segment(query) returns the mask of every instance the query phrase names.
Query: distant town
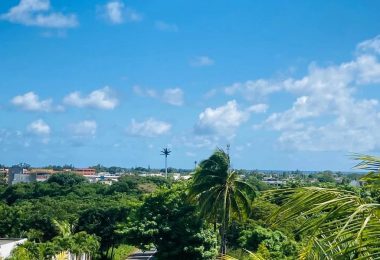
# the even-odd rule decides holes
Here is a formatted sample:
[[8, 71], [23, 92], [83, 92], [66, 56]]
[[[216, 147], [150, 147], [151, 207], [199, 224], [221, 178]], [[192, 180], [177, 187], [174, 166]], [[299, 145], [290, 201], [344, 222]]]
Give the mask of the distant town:
[[[92, 166], [85, 168], [77, 168], [72, 165], [56, 166], [50, 166], [35, 168], [25, 163], [21, 163], [8, 167], [4, 165], [0, 165], [0, 178], [2, 182], [11, 185], [18, 183], [26, 183], [35, 181], [40, 182], [46, 181], [51, 175], [62, 173], [72, 173], [86, 177], [90, 183], [102, 183], [108, 185], [118, 181], [121, 176], [126, 175], [134, 175], [142, 177], [166, 177], [165, 169], [156, 169], [140, 167], [130, 168], [114, 167], [107, 167], [100, 165]], [[242, 169], [236, 170], [242, 178], [255, 178], [265, 184], [273, 186], [281, 186], [298, 182], [303, 184], [314, 184], [327, 182], [341, 184], [349, 184], [356, 187], [360, 186], [359, 178], [362, 174], [355, 172], [351, 172], [315, 171], [302, 171], [298, 170], [292, 171], [266, 170], [247, 170]], [[167, 170], [169, 178], [175, 181], [190, 179], [194, 169], [178, 169], [169, 167]]]

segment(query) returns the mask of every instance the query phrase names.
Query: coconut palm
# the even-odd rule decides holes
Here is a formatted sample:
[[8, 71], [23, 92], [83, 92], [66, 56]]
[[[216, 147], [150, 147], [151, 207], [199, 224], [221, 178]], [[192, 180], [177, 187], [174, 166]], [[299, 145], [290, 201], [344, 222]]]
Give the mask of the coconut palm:
[[239, 175], [234, 171], [230, 170], [230, 160], [228, 155], [223, 150], [217, 149], [209, 158], [201, 162], [195, 171], [192, 182], [189, 189], [189, 195], [191, 199], [197, 202], [201, 215], [213, 223], [216, 229], [216, 223], [220, 223], [220, 236], [221, 240], [220, 249], [220, 254], [226, 254], [226, 236], [230, 221], [235, 216], [241, 219], [249, 212], [253, 196], [254, 192], [252, 187], [248, 184], [240, 179]]
[[[284, 223], [289, 220], [297, 219], [300, 223], [300, 227], [299, 232], [304, 235], [306, 241], [300, 255], [301, 259], [380, 259], [380, 204], [374, 202], [367, 198], [364, 198], [354, 192], [336, 189], [330, 189], [314, 187], [303, 187], [303, 188], [279, 190], [270, 192], [271, 195], [282, 196], [285, 200], [278, 212], [271, 217], [273, 225]], [[371, 184], [372, 189], [379, 189], [380, 171], [380, 158], [362, 155], [355, 155], [354, 159], [361, 161], [355, 168], [366, 169], [373, 172], [363, 178]]]
[[168, 177], [167, 166], [167, 157], [170, 155], [171, 151], [171, 150], [167, 148], [163, 148], [161, 151], [161, 155], [164, 155], [165, 157], [165, 174], [166, 178]]

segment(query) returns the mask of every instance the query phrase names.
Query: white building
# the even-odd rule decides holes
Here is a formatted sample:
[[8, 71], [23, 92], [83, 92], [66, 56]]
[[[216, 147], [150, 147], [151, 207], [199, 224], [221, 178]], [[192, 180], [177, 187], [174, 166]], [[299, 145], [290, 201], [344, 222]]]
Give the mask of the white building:
[[18, 246], [18, 245], [22, 244], [28, 240], [26, 239], [22, 239], [4, 238], [0, 238], [0, 259], [4, 259], [10, 256], [12, 250]]

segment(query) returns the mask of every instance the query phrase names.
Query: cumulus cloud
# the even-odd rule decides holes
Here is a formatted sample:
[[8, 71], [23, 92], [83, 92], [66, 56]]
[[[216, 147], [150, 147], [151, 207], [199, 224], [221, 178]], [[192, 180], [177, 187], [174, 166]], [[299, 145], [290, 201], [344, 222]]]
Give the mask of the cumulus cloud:
[[155, 28], [161, 31], [172, 32], [177, 32], [178, 30], [178, 26], [175, 24], [165, 23], [167, 22], [161, 21], [156, 21], [155, 24]]
[[261, 126], [281, 132], [278, 141], [283, 147], [292, 149], [318, 151], [334, 150], [339, 151], [368, 151], [380, 148], [379, 134], [380, 120], [379, 101], [375, 99], [359, 98], [355, 96], [355, 91], [365, 85], [380, 84], [380, 64], [377, 52], [379, 37], [375, 38], [363, 42], [358, 45], [359, 52], [353, 60], [336, 65], [320, 67], [314, 64], [310, 66], [307, 74], [299, 79], [289, 78], [281, 81], [269, 80], [248, 81], [249, 84], [237, 83], [233, 86], [225, 89], [228, 94], [240, 94], [250, 99], [258, 95], [266, 95], [280, 91], [289, 92], [297, 97], [289, 109], [269, 115]]
[[127, 129], [127, 132], [131, 135], [137, 136], [148, 137], [155, 137], [166, 134], [170, 131], [171, 127], [172, 127], [171, 124], [166, 122], [157, 120], [153, 118], [149, 118], [148, 120], [140, 122], [138, 122], [134, 119], [133, 118], [130, 125]]
[[15, 106], [19, 107], [24, 110], [29, 111], [39, 111], [48, 112], [53, 110], [52, 99], [40, 100], [39, 96], [33, 92], [28, 92], [23, 95], [19, 95], [14, 97], [11, 101], [11, 103]]
[[190, 61], [190, 65], [194, 67], [199, 67], [210, 66], [214, 65], [214, 60], [207, 56], [197, 56]]
[[119, 102], [110, 87], [106, 86], [104, 88], [92, 91], [91, 93], [84, 97], [80, 92], [76, 91], [71, 93], [64, 98], [63, 102], [67, 105], [73, 106], [81, 108], [86, 107], [101, 109], [110, 110], [114, 109], [118, 104]]
[[73, 124], [70, 125], [70, 129], [72, 134], [76, 137], [90, 137], [95, 136], [97, 129], [97, 125], [96, 121], [92, 120], [86, 120]]
[[201, 135], [214, 135], [223, 136], [228, 138], [232, 138], [235, 134], [235, 130], [243, 123], [247, 121], [249, 117], [249, 112], [244, 110], [239, 109], [236, 101], [233, 100], [226, 103], [226, 105], [218, 107], [214, 109], [209, 107], [204, 110], [199, 116], [199, 120], [195, 126], [195, 133]]
[[30, 133], [41, 136], [46, 136], [50, 135], [51, 130], [49, 125], [42, 120], [43, 119], [39, 119], [35, 121], [34, 121], [27, 126], [27, 129]]
[[165, 103], [176, 106], [182, 106], [184, 103], [184, 93], [182, 89], [180, 88], [171, 88], [165, 89], [162, 93], [152, 89], [143, 88], [139, 86], [134, 86], [133, 88], [133, 92], [137, 95], [143, 97], [155, 98]]
[[70, 28], [78, 26], [78, 22], [75, 14], [65, 14], [58, 12], [53, 12], [51, 5], [49, 0], [21, 0], [18, 5], [11, 8], [7, 13], [0, 15], [0, 19], [19, 24], [30, 26], [34, 26], [52, 28]]
[[121, 24], [127, 21], [128, 22], [138, 22], [142, 20], [142, 15], [133, 9], [128, 7], [121, 1], [110, 1], [100, 8], [102, 16], [111, 23], [114, 24]]

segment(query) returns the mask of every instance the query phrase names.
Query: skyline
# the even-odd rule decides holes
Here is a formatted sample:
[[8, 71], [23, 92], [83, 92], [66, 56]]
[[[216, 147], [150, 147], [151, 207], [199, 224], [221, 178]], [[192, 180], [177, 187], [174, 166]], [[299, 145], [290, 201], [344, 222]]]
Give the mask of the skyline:
[[377, 11], [380, 3], [368, 1], [339, 1], [332, 3], [290, 2], [214, 1], [177, 1], [173, 3], [158, 1], [82, 1], [68, 4], [64, 1], [23, 0], [5, 2], [0, 8], [0, 122], [0, 163], [11, 164], [26, 162], [34, 166], [71, 164], [81, 167], [98, 164], [109, 166], [162, 168], [164, 161], [159, 151], [166, 146], [174, 152], [168, 159], [168, 166], [179, 168], [192, 168], [195, 162], [208, 157], [216, 147], [224, 148], [230, 143], [233, 168], [287, 170], [335, 170], [350, 171], [355, 164], [349, 157], [350, 153], [379, 154], [380, 149], [380, 60], [380, 25]]

